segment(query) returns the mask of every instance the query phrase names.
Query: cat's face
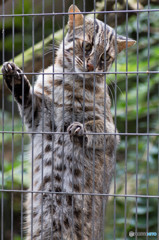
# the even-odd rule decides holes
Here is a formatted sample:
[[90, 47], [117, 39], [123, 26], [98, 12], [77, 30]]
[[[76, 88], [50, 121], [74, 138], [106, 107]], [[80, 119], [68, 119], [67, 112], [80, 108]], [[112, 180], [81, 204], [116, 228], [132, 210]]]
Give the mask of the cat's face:
[[[95, 34], [94, 31], [94, 21], [91, 19], [87, 19], [85, 22], [85, 37], [84, 34], [84, 26], [82, 25], [75, 28], [75, 31], [71, 30], [69, 30], [65, 39], [66, 44], [65, 45], [65, 49], [68, 53], [68, 58], [70, 59], [72, 67], [74, 63], [74, 68], [75, 72], [80, 72], [78, 73], [87, 72], [97, 72], [100, 74], [109, 70], [114, 60], [114, 52], [112, 52], [112, 47], [109, 40], [108, 36], [103, 36], [106, 35], [104, 29], [104, 23], [100, 21], [96, 20], [95, 23]], [[85, 74], [86, 78], [87, 78], [92, 75], [89, 74]]]
[[[90, 19], [86, 19], [84, 24], [84, 18], [77, 7], [72, 5], [69, 9], [69, 13], [74, 11], [80, 13], [75, 15], [71, 14], [69, 16], [69, 21], [68, 23], [69, 27], [68, 32], [63, 42], [60, 47], [59, 52], [64, 53], [64, 64], [63, 62], [64, 67], [70, 70], [70, 71], [74, 71], [83, 77], [83, 73], [84, 71], [86, 79], [91, 77], [95, 71], [97, 76], [103, 75], [103, 72], [108, 72], [116, 56], [116, 52], [119, 52], [126, 48], [126, 38], [122, 36], [117, 36], [117, 42], [115, 39], [115, 31], [110, 27], [102, 22], [98, 20]], [[134, 44], [135, 42], [134, 40], [128, 39], [128, 44], [127, 42], [128, 47]], [[64, 51], [62, 50], [64, 45]], [[115, 44], [117, 46], [115, 49]]]

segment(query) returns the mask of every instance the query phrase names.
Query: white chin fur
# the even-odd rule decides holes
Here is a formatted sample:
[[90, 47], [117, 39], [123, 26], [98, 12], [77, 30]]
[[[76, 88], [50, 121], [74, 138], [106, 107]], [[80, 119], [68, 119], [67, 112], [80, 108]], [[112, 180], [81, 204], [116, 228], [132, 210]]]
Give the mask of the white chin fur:
[[93, 72], [92, 74], [89, 73], [88, 75], [87, 71], [84, 75], [83, 70], [82, 72], [79, 68], [75, 67], [75, 71], [80, 77], [84, 78], [85, 76], [85, 79], [92, 78], [93, 78], [93, 74], [94, 76]]
[[93, 78], [93, 74], [82, 74], [78, 73], [79, 76], [83, 78], [85, 77], [85, 79]]

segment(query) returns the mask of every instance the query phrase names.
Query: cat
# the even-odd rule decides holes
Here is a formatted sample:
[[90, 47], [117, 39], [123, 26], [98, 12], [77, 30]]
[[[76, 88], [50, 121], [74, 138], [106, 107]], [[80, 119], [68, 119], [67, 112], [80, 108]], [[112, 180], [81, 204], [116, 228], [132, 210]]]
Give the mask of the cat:
[[[109, 26], [98, 20], [86, 18], [84, 23], [84, 17], [76, 5], [71, 5], [69, 9], [68, 31], [63, 41], [58, 48], [54, 66], [50, 66], [44, 71], [44, 75], [39, 75], [34, 87], [34, 95], [28, 79], [23, 73], [21, 69], [12, 62], [7, 62], [3, 63], [2, 72], [7, 86], [11, 92], [14, 84], [14, 93], [21, 115], [24, 114], [25, 124], [28, 130], [33, 137], [32, 145], [34, 158], [33, 189], [30, 185], [30, 189], [33, 193], [28, 193], [26, 204], [26, 221], [23, 226], [27, 229], [26, 240], [32, 239], [77, 240], [81, 239], [88, 240], [93, 239], [97, 240], [102, 238], [102, 216], [108, 196], [114, 167], [114, 156], [119, 139], [118, 135], [115, 135], [116, 130], [110, 110], [111, 106], [111, 102], [105, 82], [104, 72], [108, 72], [114, 61], [117, 53], [133, 45], [135, 41], [119, 35], [115, 36], [115, 31]], [[24, 88], [24, 94], [22, 97], [22, 85]], [[115, 49], [115, 41], [117, 44], [117, 49]], [[85, 30], [85, 39], [83, 33]]]

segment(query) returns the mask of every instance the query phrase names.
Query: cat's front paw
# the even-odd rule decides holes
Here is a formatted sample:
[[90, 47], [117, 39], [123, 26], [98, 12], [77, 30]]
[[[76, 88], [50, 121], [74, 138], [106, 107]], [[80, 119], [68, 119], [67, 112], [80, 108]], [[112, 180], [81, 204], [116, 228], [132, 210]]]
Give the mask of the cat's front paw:
[[70, 136], [71, 141], [78, 142], [82, 142], [84, 134], [85, 136], [85, 140], [87, 143], [87, 138], [85, 134], [86, 132], [85, 128], [84, 128], [83, 124], [82, 124], [78, 122], [73, 122], [67, 129], [68, 132]]
[[84, 135], [85, 131], [83, 126], [84, 125], [78, 122], [73, 122], [68, 128], [67, 130], [71, 137], [72, 136], [80, 136], [80, 137]]
[[14, 80], [14, 85], [21, 84], [22, 78], [21, 72], [22, 73], [23, 73], [21, 69], [14, 64], [16, 63], [10, 62], [6, 62], [3, 64], [2, 71], [3, 75], [7, 85], [10, 90], [12, 90], [12, 84]]
[[10, 89], [11, 92], [14, 85], [14, 94], [15, 98], [18, 102], [18, 103], [22, 104], [22, 94], [23, 84], [21, 83], [24, 83], [24, 92], [23, 96], [24, 100], [24, 104], [26, 104], [28, 100], [29, 92], [30, 88], [30, 84], [26, 76], [24, 75], [22, 70], [18, 67], [17, 67], [15, 63], [11, 62], [6, 62], [3, 64], [2, 71], [7, 87]]

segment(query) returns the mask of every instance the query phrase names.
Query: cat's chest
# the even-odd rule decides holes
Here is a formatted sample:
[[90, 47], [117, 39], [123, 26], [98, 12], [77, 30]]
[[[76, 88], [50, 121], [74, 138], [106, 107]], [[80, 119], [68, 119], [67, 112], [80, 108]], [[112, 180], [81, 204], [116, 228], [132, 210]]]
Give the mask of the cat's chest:
[[98, 94], [94, 94], [94, 91], [92, 90], [83, 88], [83, 85], [79, 85], [78, 82], [75, 82], [75, 85], [70, 85], [66, 78], [64, 83], [61, 84], [60, 80], [55, 79], [54, 90], [54, 94], [47, 95], [47, 99], [49, 99], [49, 105], [47, 109], [54, 114], [50, 118], [56, 123], [57, 129], [58, 131], [62, 131], [64, 127], [66, 131], [66, 126], [68, 127], [71, 123], [75, 121], [80, 122], [85, 122], [96, 119], [104, 119], [104, 94], [102, 90]]
[[54, 104], [54, 119], [57, 124], [57, 125], [61, 125], [64, 123], [70, 124], [75, 121], [80, 122], [93, 120], [95, 118], [96, 120], [96, 116], [100, 117], [101, 119], [104, 118], [104, 106], [103, 101], [97, 99], [93, 99], [92, 96], [88, 99], [83, 98], [83, 96], [70, 93], [71, 94], [66, 94], [63, 96], [63, 100], [61, 102], [61, 99], [57, 100]]

